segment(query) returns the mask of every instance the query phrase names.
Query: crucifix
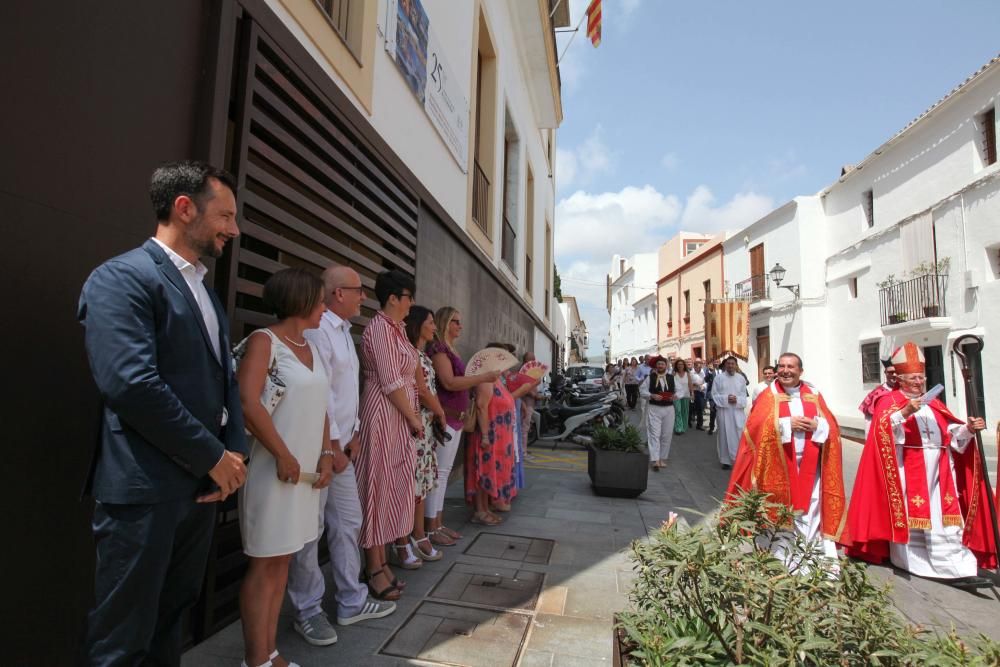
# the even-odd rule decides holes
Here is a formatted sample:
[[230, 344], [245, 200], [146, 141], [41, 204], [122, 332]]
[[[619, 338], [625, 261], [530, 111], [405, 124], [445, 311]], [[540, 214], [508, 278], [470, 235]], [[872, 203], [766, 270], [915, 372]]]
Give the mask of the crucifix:
[[922, 426], [921, 432], [923, 436], [925, 436], [927, 442], [932, 444], [931, 420], [925, 417], [921, 417], [917, 416], [918, 424]]

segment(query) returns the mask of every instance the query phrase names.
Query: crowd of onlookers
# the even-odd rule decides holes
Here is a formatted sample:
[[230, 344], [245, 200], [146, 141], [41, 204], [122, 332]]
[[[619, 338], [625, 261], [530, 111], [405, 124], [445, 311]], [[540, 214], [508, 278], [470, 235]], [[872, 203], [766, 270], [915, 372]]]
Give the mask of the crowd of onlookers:
[[[249, 335], [230, 352], [227, 318], [217, 297], [202, 283], [207, 271], [200, 258], [220, 257], [226, 244], [237, 237], [235, 181], [225, 172], [196, 161], [166, 164], [154, 171], [150, 192], [158, 223], [156, 235], [139, 248], [103, 263], [86, 281], [78, 310], [93, 375], [104, 402], [100, 439], [87, 489], [96, 499], [93, 527], [97, 548], [96, 601], [88, 619], [83, 662], [90, 664], [179, 664], [184, 612], [198, 599], [219, 502], [238, 492], [239, 523], [248, 566], [239, 591], [246, 666], [271, 667], [293, 666], [276, 648], [278, 618], [287, 591], [297, 632], [312, 645], [332, 645], [338, 637], [322, 605], [326, 583], [318, 561], [318, 542], [325, 530], [334, 584], [337, 624], [346, 625], [391, 614], [407, 585], [397, 570], [413, 570], [442, 558], [442, 550], [458, 544], [463, 536], [444, 522], [445, 491], [465, 433], [465, 493], [473, 524], [499, 525], [525, 482], [526, 437], [538, 380], [515, 369], [468, 374], [456, 346], [463, 332], [461, 312], [447, 305], [434, 311], [415, 304], [416, 286], [410, 276], [394, 269], [376, 275], [373, 289], [378, 308], [367, 321], [357, 350], [351, 328], [369, 294], [356, 270], [332, 265], [319, 276], [300, 268], [279, 269], [265, 282], [260, 298], [276, 320]], [[515, 356], [513, 345], [495, 341], [487, 347], [500, 348]]]

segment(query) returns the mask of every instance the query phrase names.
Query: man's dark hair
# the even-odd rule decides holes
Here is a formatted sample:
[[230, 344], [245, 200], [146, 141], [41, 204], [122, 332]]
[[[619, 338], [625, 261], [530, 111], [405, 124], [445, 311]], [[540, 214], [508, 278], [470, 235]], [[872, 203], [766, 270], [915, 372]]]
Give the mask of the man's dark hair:
[[262, 296], [264, 304], [280, 320], [295, 316], [300, 317], [307, 317], [323, 299], [325, 292], [324, 284], [320, 278], [303, 269], [297, 268], [289, 268], [276, 272], [265, 283]]
[[776, 371], [776, 369], [775, 367], [771, 365], [767, 365], [762, 368], [762, 372], [768, 370]]
[[216, 179], [236, 194], [237, 186], [234, 177], [226, 171], [199, 161], [189, 160], [187, 161], [165, 163], [154, 170], [150, 182], [150, 197], [157, 221], [164, 221], [168, 220], [175, 201], [178, 196], [186, 195], [194, 201], [199, 210], [203, 209], [203, 204], [212, 198], [212, 193], [208, 179]]
[[787, 357], [793, 357], [797, 360], [800, 371], [804, 369], [801, 357], [797, 354], [792, 352], [785, 352], [780, 355], [779, 359]]
[[402, 297], [404, 291], [409, 291], [411, 295], [415, 296], [416, 288], [414, 279], [407, 274], [397, 269], [383, 272], [377, 275], [375, 283], [375, 294], [382, 308], [386, 305], [390, 296]]
[[405, 328], [410, 343], [415, 346], [420, 337], [420, 331], [428, 316], [433, 317], [433, 311], [423, 306], [417, 305], [413, 305], [404, 320]]

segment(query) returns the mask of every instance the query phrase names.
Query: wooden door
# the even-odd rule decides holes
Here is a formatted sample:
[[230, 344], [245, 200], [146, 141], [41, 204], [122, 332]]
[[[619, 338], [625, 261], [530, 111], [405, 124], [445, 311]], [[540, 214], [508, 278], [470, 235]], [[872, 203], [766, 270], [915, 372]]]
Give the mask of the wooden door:
[[753, 301], [766, 298], [765, 288], [766, 282], [764, 256], [764, 247], [762, 243], [755, 246], [750, 249], [750, 267], [751, 289], [751, 297]]
[[757, 341], [757, 355], [758, 381], [763, 381], [763, 374], [762, 370], [764, 366], [770, 365], [769, 327], [762, 327], [757, 330], [756, 343]]

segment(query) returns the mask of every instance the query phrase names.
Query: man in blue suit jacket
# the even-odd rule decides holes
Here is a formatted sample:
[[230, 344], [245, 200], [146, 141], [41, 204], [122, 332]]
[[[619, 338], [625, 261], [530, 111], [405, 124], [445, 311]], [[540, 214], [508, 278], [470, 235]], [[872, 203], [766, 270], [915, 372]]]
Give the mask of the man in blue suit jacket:
[[244, 460], [247, 450], [242, 412], [232, 367], [226, 317], [215, 294], [201, 283], [206, 271], [199, 257], [220, 256], [226, 243], [238, 236], [234, 179], [227, 173], [197, 161], [166, 164], [153, 172], [150, 192], [158, 223], [156, 235], [140, 247], [102, 264], [88, 278], [81, 294], [78, 316], [85, 329], [85, 343], [92, 373], [103, 400], [103, 416], [95, 458], [87, 486], [96, 501], [93, 523], [97, 555], [94, 609], [89, 613], [84, 658], [86, 665], [180, 665], [183, 613], [198, 599], [213, 531], [217, 502], [235, 492], [246, 479]]

